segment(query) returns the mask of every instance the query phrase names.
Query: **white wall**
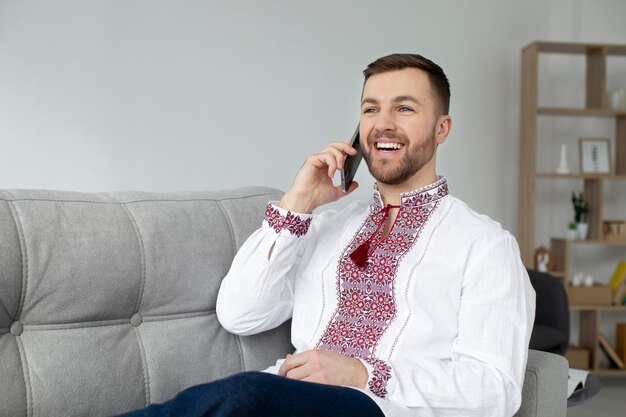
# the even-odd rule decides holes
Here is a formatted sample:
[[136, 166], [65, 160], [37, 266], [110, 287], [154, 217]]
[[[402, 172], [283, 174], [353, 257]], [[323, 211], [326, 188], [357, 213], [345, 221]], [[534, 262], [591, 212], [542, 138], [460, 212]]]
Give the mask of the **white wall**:
[[[514, 231], [516, 226], [519, 104], [519, 65], [521, 48], [535, 40], [626, 42], [623, 22], [624, 2], [614, 1], [429, 1], [322, 0], [315, 2], [267, 0], [196, 1], [134, 0], [0, 1], [0, 188], [44, 188], [92, 191], [127, 189], [166, 191], [228, 188], [254, 184], [286, 189], [304, 159], [330, 141], [347, 139], [357, 121], [362, 69], [375, 58], [394, 52], [419, 52], [433, 59], [447, 71], [452, 85], [453, 134], [439, 152], [439, 172], [449, 177], [451, 192]], [[365, 169], [357, 176], [362, 185], [356, 197], [369, 198], [372, 181]]]

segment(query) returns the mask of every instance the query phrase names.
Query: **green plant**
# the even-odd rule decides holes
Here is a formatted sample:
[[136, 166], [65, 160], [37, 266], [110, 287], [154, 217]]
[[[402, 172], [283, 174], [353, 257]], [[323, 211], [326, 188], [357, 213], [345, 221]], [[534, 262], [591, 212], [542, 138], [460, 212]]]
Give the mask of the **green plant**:
[[588, 204], [585, 200], [582, 192], [579, 192], [577, 196], [576, 192], [572, 192], [572, 197], [571, 199], [573, 206], [575, 214], [574, 219], [575, 223], [584, 223], [586, 220], [586, 215], [589, 211]]

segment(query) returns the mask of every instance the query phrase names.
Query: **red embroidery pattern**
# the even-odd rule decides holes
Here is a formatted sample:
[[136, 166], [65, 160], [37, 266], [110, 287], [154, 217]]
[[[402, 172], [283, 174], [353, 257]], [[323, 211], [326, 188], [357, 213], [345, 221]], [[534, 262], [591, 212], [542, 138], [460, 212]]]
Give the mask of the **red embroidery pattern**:
[[268, 203], [265, 213], [265, 219], [273, 230], [277, 233], [284, 229], [288, 231], [295, 236], [300, 237], [307, 233], [311, 222], [311, 218], [303, 219], [299, 216], [295, 215], [288, 211], [286, 216], [282, 215], [279, 210], [270, 203]]
[[345, 248], [338, 265], [337, 283], [338, 305], [317, 345], [318, 348], [360, 358], [371, 364], [374, 370], [369, 382], [369, 389], [378, 396], [385, 397], [387, 393], [387, 382], [391, 376], [391, 368], [385, 362], [374, 357], [375, 350], [381, 338], [396, 316], [395, 289], [395, 281], [397, 270], [402, 259], [415, 244], [424, 225], [433, 211], [438, 205], [439, 199], [449, 192], [444, 178], [426, 188], [403, 195], [402, 204], [394, 225], [386, 238], [382, 237], [382, 227], [374, 238], [377, 243], [364, 268], [358, 268], [348, 256], [362, 243], [374, 234], [385, 215], [379, 200], [375, 199], [370, 208], [372, 213], [367, 219], [350, 244]]
[[384, 398], [387, 394], [387, 382], [391, 377], [391, 368], [388, 364], [381, 360], [372, 357], [364, 359], [364, 360], [373, 367], [373, 374], [370, 380], [368, 385], [369, 389], [379, 397]]

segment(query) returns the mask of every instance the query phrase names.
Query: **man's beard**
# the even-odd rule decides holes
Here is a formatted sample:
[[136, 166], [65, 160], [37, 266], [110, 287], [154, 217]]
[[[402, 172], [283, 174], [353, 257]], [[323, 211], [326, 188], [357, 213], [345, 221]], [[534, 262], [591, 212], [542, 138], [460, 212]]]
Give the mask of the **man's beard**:
[[363, 156], [366, 162], [371, 175], [380, 183], [391, 185], [397, 185], [403, 183], [413, 176], [420, 170], [433, 158], [436, 146], [435, 133], [430, 134], [426, 139], [419, 142], [411, 144], [405, 135], [398, 133], [373, 131], [368, 138], [368, 149], [372, 149], [375, 143], [381, 136], [390, 139], [398, 138], [405, 146], [401, 149], [405, 149], [404, 156], [398, 161], [393, 161], [385, 159], [378, 159], [374, 161], [369, 150], [363, 149]]

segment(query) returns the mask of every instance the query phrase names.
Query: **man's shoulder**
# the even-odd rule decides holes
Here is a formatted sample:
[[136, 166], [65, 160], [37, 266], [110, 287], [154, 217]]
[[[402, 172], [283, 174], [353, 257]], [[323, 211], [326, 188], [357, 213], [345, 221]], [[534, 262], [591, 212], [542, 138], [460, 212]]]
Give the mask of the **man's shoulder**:
[[472, 208], [465, 202], [449, 194], [446, 203], [447, 209], [446, 218], [448, 221], [446, 223], [449, 228], [453, 229], [456, 234], [464, 235], [469, 238], [493, 240], [511, 236], [509, 231], [503, 228], [502, 224], [487, 215], [479, 213]]

